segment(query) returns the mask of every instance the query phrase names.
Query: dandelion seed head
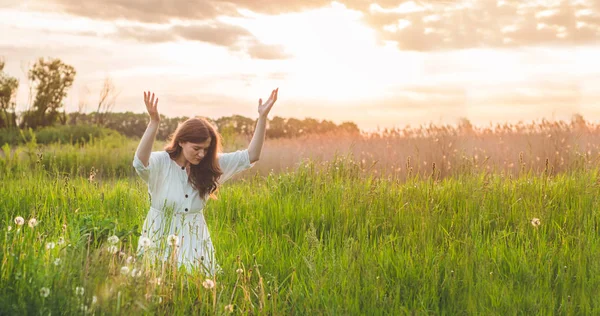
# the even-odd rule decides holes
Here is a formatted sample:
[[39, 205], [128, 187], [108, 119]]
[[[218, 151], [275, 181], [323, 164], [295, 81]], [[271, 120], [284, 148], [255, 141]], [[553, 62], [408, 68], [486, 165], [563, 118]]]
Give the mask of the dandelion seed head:
[[50, 289], [46, 287], [42, 287], [40, 290], [40, 296], [44, 298], [48, 297], [50, 293]]
[[120, 271], [122, 275], [126, 275], [129, 274], [130, 270], [128, 266], [125, 266], [121, 267]]
[[96, 304], [97, 302], [97, 296], [94, 295], [92, 298], [92, 300], [91, 304]]
[[46, 249], [49, 250], [54, 249], [56, 245], [54, 242], [48, 242], [46, 245]]
[[179, 237], [177, 235], [173, 234], [168, 236], [168, 244], [172, 246], [178, 246], [179, 244]]
[[107, 251], [112, 254], [113, 254], [117, 253], [119, 249], [117, 249], [119, 248], [113, 245], [107, 247]]
[[113, 235], [108, 238], [108, 242], [113, 245], [118, 243], [119, 242], [119, 238], [115, 235]]
[[31, 218], [28, 223], [28, 226], [32, 228], [33, 228], [38, 225], [38, 222], [35, 218]]
[[238, 268], [236, 271], [236, 273], [241, 274], [245, 271], [241, 268]]
[[83, 295], [85, 291], [83, 287], [76, 287], [75, 290], [75, 294], [79, 296], [83, 296]]
[[537, 226], [541, 225], [541, 222], [539, 218], [534, 218], [531, 220], [531, 224], [535, 227], [539, 227]]
[[225, 311], [231, 313], [233, 312], [234, 308], [235, 307], [231, 304], [225, 306]]
[[24, 223], [24, 218], [20, 216], [17, 216], [14, 220], [14, 221], [17, 226], [22, 226]]
[[9, 232], [10, 231], [12, 230], [12, 226], [9, 225], [7, 228]]
[[152, 246], [152, 241], [147, 237], [143, 236], [139, 238], [139, 243], [142, 247], [147, 248], [151, 246]]
[[215, 284], [213, 280], [209, 279], [206, 279], [202, 284], [206, 289], [210, 289], [214, 288]]
[[62, 259], [58, 258], [54, 260], [54, 265], [56, 266], [60, 265], [61, 261], [61, 260]]
[[136, 268], [134, 268], [133, 270], [132, 268], [131, 275], [133, 277], [138, 277], [142, 275], [142, 271]]
[[58, 245], [62, 245], [66, 242], [65, 241], [63, 237], [59, 237], [58, 241], [57, 242]]

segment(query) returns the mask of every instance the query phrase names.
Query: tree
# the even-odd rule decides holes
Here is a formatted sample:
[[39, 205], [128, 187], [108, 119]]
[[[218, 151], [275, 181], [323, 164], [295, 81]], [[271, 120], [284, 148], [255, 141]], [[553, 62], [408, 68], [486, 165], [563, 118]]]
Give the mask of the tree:
[[76, 73], [75, 69], [71, 66], [64, 63], [59, 59], [53, 59], [47, 60], [41, 57], [29, 71], [28, 76], [31, 81], [35, 84], [36, 94], [32, 109], [26, 112], [23, 120], [22, 127], [32, 127], [47, 126], [55, 124], [59, 120], [67, 122], [58, 116], [62, 115], [58, 110], [63, 106], [62, 101], [67, 95], [67, 90], [72, 86]]
[[19, 83], [17, 79], [9, 76], [3, 72], [5, 64], [6, 63], [0, 59], [0, 128], [16, 127], [16, 116], [15, 111], [16, 103], [13, 101], [18, 87]]
[[104, 81], [102, 89], [101, 88], [96, 115], [96, 124], [103, 124], [106, 114], [110, 112], [116, 103], [116, 99], [119, 93], [115, 89], [115, 87], [112, 81], [109, 77], [106, 77]]

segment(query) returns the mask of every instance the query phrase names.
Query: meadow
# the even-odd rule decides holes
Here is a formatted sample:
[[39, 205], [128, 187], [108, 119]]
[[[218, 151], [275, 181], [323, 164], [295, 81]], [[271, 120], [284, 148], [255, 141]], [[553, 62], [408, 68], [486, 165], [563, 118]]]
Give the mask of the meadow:
[[[217, 199], [209, 202], [204, 212], [223, 272], [211, 280], [202, 274], [175, 269], [172, 262], [152, 263], [134, 253], [149, 203], [146, 189], [131, 165], [137, 141], [114, 134], [82, 143], [37, 144], [35, 138], [15, 149], [4, 145], [0, 161], [1, 203], [0, 234], [0, 314], [138, 314], [177, 315], [200, 314], [387, 314], [391, 315], [436, 314], [463, 315], [548, 314], [571, 315], [600, 314], [600, 238], [598, 228], [600, 221], [600, 126], [575, 120], [478, 128], [463, 124], [458, 128], [428, 126], [360, 135], [314, 135], [291, 139], [267, 139], [260, 162], [221, 188]], [[249, 139], [232, 137], [225, 140], [226, 152], [245, 147]]]

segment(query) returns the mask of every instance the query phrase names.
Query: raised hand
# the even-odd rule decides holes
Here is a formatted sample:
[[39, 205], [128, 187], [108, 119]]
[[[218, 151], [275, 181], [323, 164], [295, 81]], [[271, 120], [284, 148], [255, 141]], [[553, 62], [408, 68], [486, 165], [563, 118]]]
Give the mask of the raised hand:
[[258, 110], [260, 116], [265, 117], [268, 115], [271, 109], [277, 100], [278, 91], [278, 87], [277, 89], [273, 90], [268, 100], [264, 103], [262, 103], [262, 99], [259, 99], [259, 103]]
[[149, 91], [148, 92], [144, 92], [144, 100], [146, 107], [151, 119], [151, 121], [159, 122], [160, 121], [160, 117], [157, 108], [158, 102], [158, 98], [155, 99], [155, 95]]

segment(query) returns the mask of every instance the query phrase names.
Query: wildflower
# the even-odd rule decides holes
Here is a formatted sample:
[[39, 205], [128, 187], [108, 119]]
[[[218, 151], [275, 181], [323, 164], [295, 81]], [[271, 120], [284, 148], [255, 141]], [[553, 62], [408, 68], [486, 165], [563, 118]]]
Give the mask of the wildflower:
[[84, 292], [84, 288], [82, 287], [76, 287], [75, 290], [76, 295], [81, 296], [83, 296]]
[[54, 242], [50, 242], [46, 244], [46, 248], [47, 250], [54, 249], [56, 244]]
[[14, 221], [17, 226], [21, 226], [24, 224], [24, 220], [23, 217], [19, 216], [17, 216], [14, 220]]
[[118, 253], [116, 252], [119, 250], [118, 247], [117, 247], [113, 245], [112, 246], [108, 246], [107, 249], [107, 251], [112, 254]]
[[63, 230], [66, 230], [67, 226], [66, 224], [63, 224], [62, 227]]
[[168, 237], [168, 241], [169, 245], [174, 246], [178, 246], [179, 244], [179, 237], [176, 235], [169, 235]]
[[121, 274], [126, 275], [128, 274], [130, 270], [128, 266], [123, 266], [120, 270]]
[[239, 274], [241, 274], [245, 271], [241, 268], [239, 268], [235, 271]]
[[12, 226], [9, 225], [8, 227], [8, 231], [11, 231], [12, 230]]
[[50, 293], [50, 290], [48, 288], [44, 287], [43, 286], [40, 290], [40, 295], [44, 298], [48, 297]]
[[234, 308], [232, 304], [227, 305], [225, 307], [225, 311], [231, 313], [232, 313]]
[[38, 223], [36, 219], [35, 218], [31, 218], [28, 223], [29, 227], [33, 228], [33, 227], [37, 226]]
[[206, 289], [212, 289], [215, 285], [214, 281], [210, 279], [206, 279], [202, 284]]
[[119, 242], [119, 238], [115, 235], [108, 237], [108, 242], [113, 245], [118, 243]]
[[82, 303], [80, 307], [80, 310], [85, 313], [87, 313], [88, 309], [88, 307], [84, 304]]
[[140, 245], [145, 248], [152, 246], [152, 242], [149, 238], [142, 236], [139, 240]]
[[58, 257], [56, 260], [55, 258], [54, 265], [56, 266], [60, 265], [61, 261], [60, 257], [59, 259]]
[[59, 237], [58, 241], [57, 242], [58, 245], [62, 245], [66, 242], [65, 241], [63, 237]]
[[531, 224], [535, 227], [538, 227], [541, 223], [540, 219], [538, 218], [534, 218], [531, 220]]
[[126, 263], [131, 264], [133, 262], [133, 258], [134, 257], [130, 256], [126, 259]]
[[93, 296], [92, 299], [91, 305], [92, 303], [92, 305], [97, 303], [97, 296]]

